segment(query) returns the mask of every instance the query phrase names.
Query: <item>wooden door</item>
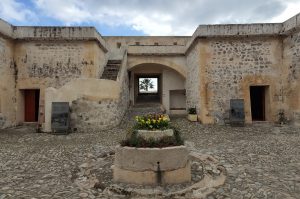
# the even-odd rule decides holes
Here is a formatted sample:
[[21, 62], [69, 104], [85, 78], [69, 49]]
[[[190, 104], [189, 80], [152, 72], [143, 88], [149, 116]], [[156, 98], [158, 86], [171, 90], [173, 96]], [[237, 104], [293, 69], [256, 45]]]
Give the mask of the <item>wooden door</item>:
[[35, 90], [24, 90], [25, 100], [25, 122], [37, 122], [35, 114], [36, 112], [36, 108], [35, 104], [36, 100], [36, 94]]

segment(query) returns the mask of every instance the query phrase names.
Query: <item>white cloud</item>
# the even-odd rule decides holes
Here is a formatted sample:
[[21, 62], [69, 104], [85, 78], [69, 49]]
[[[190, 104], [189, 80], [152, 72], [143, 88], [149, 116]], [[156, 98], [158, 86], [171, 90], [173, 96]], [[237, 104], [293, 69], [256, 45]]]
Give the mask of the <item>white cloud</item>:
[[286, 21], [288, 19], [292, 17], [300, 12], [300, 1], [298, 0], [283, 0], [286, 5], [287, 5], [285, 10], [279, 15], [274, 17], [274, 18], [270, 21], [274, 23]]
[[35, 13], [33, 12], [29, 9], [25, 7], [25, 5], [15, 0], [1, 0], [0, 3], [0, 17], [4, 19], [5, 20], [11, 21], [13, 20], [17, 21], [24, 22], [27, 20], [36, 20]]
[[42, 15], [43, 14], [48, 15], [48, 16], [59, 20], [66, 24], [66, 25], [79, 24], [84, 22], [93, 20], [92, 16], [86, 8], [87, 8], [83, 1], [71, 0], [40, 0], [36, 0], [35, 2], [36, 6], [40, 9]]
[[[141, 31], [147, 35], [191, 35], [195, 30], [199, 24], [238, 23], [282, 22], [283, 21], [300, 11], [300, 0], [225, 0], [153, 0], [149, 1], [145, 0], [31, 0], [35, 6], [37, 15], [46, 16], [59, 21], [66, 25], [79, 25], [88, 23], [95, 26], [103, 24], [114, 27], [122, 26], [126, 26], [134, 30]], [[0, 0], [1, 7], [5, 7], [4, 11], [0, 12], [3, 18], [4, 12], [12, 19], [20, 21], [33, 15], [32, 11], [15, 0]]]

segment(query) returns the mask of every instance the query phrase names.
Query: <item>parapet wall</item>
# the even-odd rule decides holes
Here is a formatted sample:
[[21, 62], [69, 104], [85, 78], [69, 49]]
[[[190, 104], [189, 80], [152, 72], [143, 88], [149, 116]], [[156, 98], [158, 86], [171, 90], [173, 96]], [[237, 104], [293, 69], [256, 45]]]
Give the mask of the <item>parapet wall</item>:
[[282, 23], [281, 35], [282, 34], [283, 34], [287, 35], [300, 29], [300, 13]]
[[107, 50], [105, 42], [101, 36], [94, 27], [26, 27], [20, 26], [18, 27], [14, 27], [13, 30], [13, 38], [19, 40], [74, 40], [93, 40], [97, 41], [99, 45], [105, 53]]
[[8, 37], [12, 37], [13, 33], [13, 29], [12, 25], [1, 19], [0, 20], [0, 34], [2, 34], [4, 36]]

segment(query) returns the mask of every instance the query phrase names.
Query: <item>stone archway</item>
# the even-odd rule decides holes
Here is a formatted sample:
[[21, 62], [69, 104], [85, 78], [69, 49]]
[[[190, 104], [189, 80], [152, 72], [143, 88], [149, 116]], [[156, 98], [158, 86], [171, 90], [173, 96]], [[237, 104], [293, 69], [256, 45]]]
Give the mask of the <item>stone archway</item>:
[[179, 63], [177, 63], [165, 58], [162, 58], [158, 57], [154, 59], [153, 58], [145, 57], [138, 57], [130, 58], [129, 56], [128, 61], [128, 67], [127, 67], [129, 71], [133, 70], [135, 68], [140, 66], [141, 65], [148, 64], [161, 65], [162, 67], [166, 67], [174, 70], [179, 73], [182, 77], [186, 78], [187, 76], [187, 69], [185, 65], [185, 60], [181, 60], [180, 58], [177, 62]]
[[[140, 98], [139, 86], [138, 85], [139, 81], [137, 78], [147, 77], [150, 78], [158, 78], [158, 90], [157, 94], [160, 99], [152, 102], [155, 103], [160, 103], [165, 109], [167, 113], [172, 114], [182, 114], [186, 113], [186, 107], [185, 84], [185, 74], [183, 70], [180, 70], [179, 66], [175, 66], [177, 70], [174, 69], [175, 65], [171, 67], [167, 65], [160, 64], [154, 63], [147, 63], [143, 62], [145, 63], [140, 63], [136, 65], [129, 65], [128, 69], [130, 72], [130, 99], [132, 104], [136, 105], [140, 102], [136, 99]], [[151, 100], [148, 100], [148, 104], [151, 103]], [[141, 103], [144, 103], [146, 100]], [[183, 67], [180, 68], [183, 69]]]

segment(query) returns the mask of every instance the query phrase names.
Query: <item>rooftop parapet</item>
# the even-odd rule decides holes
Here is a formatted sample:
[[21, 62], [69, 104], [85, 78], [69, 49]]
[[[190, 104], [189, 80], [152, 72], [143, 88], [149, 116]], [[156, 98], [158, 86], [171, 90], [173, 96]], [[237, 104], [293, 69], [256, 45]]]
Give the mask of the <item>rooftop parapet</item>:
[[292, 32], [296, 31], [300, 29], [300, 13], [298, 14], [293, 17], [289, 19], [284, 22], [283, 21], [282, 27], [281, 34], [287, 35], [291, 33]]
[[14, 39], [23, 40], [93, 40], [97, 41], [100, 47], [106, 52], [107, 52], [107, 50], [105, 42], [101, 36], [94, 27], [57, 27], [30, 26], [32, 27], [26, 26], [17, 26], [12, 28], [14, 29], [13, 33], [13, 37]]
[[135, 55], [165, 55], [169, 56], [184, 55], [186, 46], [181, 46], [175, 45], [177, 46], [171, 45], [163, 45], [159, 46], [153, 45], [143, 46], [135, 45], [132, 45], [128, 46], [128, 54]]
[[282, 28], [282, 24], [280, 23], [271, 23], [269, 24], [231, 24], [211, 25], [199, 25], [197, 29], [193, 35], [193, 37], [197, 36], [204, 37], [228, 36], [258, 35], [274, 35], [278, 34], [281, 30]]
[[94, 27], [66, 27], [44, 26], [13, 26], [0, 18], [0, 34], [13, 39], [20, 40], [70, 40], [93, 40], [97, 41], [100, 47], [107, 53], [107, 49], [106, 44], [102, 37]]
[[227, 24], [205, 25], [199, 25], [198, 27], [192, 36], [191, 40], [189, 41], [187, 45], [186, 52], [188, 51], [194, 42], [197, 38], [218, 37], [230, 37], [251, 36], [273, 36], [277, 35], [281, 32], [282, 28], [282, 23], [266, 23], [264, 24]]
[[274, 36], [287, 35], [292, 32], [300, 30], [300, 13], [282, 23], [277, 23], [245, 24], [227, 24], [205, 25], [199, 25], [198, 27], [192, 36], [191, 40], [187, 44], [186, 49], [187, 53], [196, 39], [196, 38], [219, 37], [228, 37], [251, 36]]
[[13, 29], [12, 25], [1, 19], [0, 20], [0, 34], [1, 34], [6, 37], [12, 37], [13, 33]]

